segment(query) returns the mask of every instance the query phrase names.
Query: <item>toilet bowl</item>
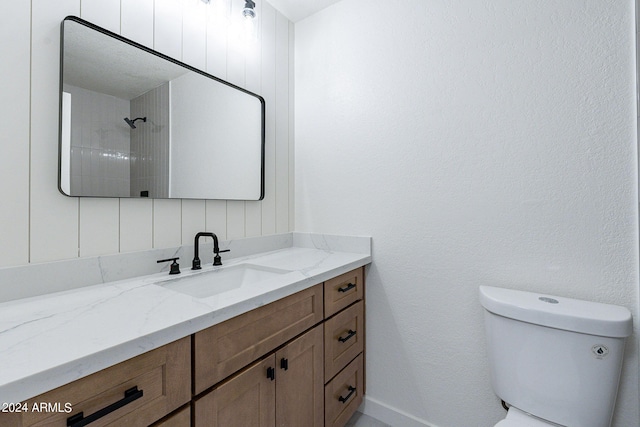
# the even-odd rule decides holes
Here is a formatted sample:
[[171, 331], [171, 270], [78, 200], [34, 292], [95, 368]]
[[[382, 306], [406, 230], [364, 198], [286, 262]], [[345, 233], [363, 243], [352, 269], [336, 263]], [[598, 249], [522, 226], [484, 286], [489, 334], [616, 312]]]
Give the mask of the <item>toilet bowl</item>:
[[524, 412], [514, 407], [512, 407], [508, 410], [507, 417], [496, 424], [495, 427], [558, 427], [559, 425], [554, 423], [548, 422]]
[[492, 387], [497, 396], [510, 406], [506, 418], [498, 423], [495, 427], [547, 427], [552, 426], [569, 427], [609, 427], [612, 419], [623, 360], [625, 341], [632, 331], [631, 313], [625, 307], [495, 287], [480, 286], [480, 302], [484, 308], [485, 328]]

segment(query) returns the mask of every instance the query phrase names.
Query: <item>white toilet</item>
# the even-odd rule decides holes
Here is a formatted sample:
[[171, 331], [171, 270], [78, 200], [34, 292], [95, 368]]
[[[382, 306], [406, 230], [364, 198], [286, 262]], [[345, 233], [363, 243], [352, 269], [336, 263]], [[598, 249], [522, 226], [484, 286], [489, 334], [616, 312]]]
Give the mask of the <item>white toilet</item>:
[[613, 413], [623, 359], [625, 340], [632, 332], [632, 320], [630, 312], [624, 307], [480, 285], [480, 301], [485, 310], [485, 324], [492, 385], [495, 393], [510, 406], [506, 417], [494, 427], [542, 427], [555, 426], [578, 427], [609, 427]]

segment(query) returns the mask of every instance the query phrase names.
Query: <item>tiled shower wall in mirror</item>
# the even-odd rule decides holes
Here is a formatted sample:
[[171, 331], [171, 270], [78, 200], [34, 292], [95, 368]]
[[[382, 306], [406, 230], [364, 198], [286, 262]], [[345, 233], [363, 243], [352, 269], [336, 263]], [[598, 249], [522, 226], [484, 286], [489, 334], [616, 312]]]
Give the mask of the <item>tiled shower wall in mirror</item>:
[[[198, 0], [35, 0], [14, 2], [0, 2], [0, 14], [3, 18], [2, 38], [13, 41], [2, 48], [9, 61], [0, 70], [0, 87], [4, 95], [0, 105], [0, 123], [3, 129], [0, 174], [3, 184], [0, 188], [0, 267], [191, 244], [194, 234], [202, 230], [212, 230], [224, 239], [273, 234], [293, 230], [293, 101], [293, 24], [263, 0], [257, 0], [259, 39], [254, 43], [243, 46], [221, 20], [213, 16], [213, 1], [209, 6]], [[263, 96], [266, 101], [266, 166], [265, 199], [259, 202], [98, 198], [71, 198], [61, 195], [57, 188], [59, 60], [60, 23], [67, 15], [75, 15]], [[231, 13], [241, 13], [243, 1], [217, 0], [226, 4]]]
[[116, 194], [126, 198], [130, 193], [130, 169], [129, 165], [130, 153], [129, 130], [119, 124], [120, 118], [130, 116], [130, 104], [127, 100], [70, 85], [64, 85], [63, 89], [69, 97], [69, 102], [75, 107], [70, 110], [71, 123], [80, 123], [84, 125], [72, 126], [70, 143], [72, 160], [70, 164], [71, 179], [70, 183], [71, 193], [103, 196]]

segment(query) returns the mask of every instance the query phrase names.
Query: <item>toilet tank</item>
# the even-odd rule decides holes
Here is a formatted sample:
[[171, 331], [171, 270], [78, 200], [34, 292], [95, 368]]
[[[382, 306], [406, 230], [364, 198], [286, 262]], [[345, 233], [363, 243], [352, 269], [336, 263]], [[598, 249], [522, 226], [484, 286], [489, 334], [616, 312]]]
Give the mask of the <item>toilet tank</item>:
[[596, 427], [609, 427], [613, 413], [622, 364], [625, 340], [632, 332], [632, 320], [630, 312], [624, 307], [480, 285], [480, 301], [485, 310], [485, 325], [492, 385], [495, 393], [507, 403], [525, 412], [563, 426]]

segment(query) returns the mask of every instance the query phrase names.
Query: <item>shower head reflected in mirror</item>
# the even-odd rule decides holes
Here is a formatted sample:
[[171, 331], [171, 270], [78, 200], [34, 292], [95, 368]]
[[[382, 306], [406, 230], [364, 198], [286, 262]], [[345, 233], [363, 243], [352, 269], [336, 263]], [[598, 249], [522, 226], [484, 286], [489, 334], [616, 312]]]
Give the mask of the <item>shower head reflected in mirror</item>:
[[132, 129], [136, 129], [135, 122], [139, 120], [141, 120], [144, 122], [148, 121], [146, 117], [142, 117], [136, 118], [132, 120], [128, 118], [125, 117], [124, 120], [131, 128]]

